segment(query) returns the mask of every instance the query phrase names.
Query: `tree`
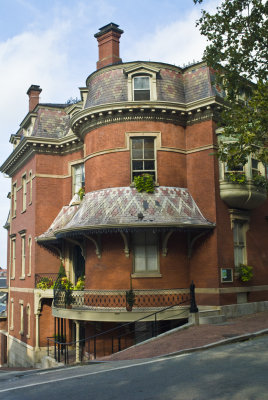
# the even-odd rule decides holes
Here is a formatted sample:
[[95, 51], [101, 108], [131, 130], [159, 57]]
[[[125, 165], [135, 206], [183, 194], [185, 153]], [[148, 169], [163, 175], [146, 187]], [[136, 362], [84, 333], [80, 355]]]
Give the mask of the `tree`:
[[[268, 96], [267, 69], [268, 57], [267, 53], [268, 33], [268, 2], [263, 0], [225, 0], [217, 9], [216, 15], [212, 15], [202, 9], [202, 17], [197, 21], [201, 34], [207, 37], [209, 43], [204, 53], [204, 59], [210, 67], [217, 71], [217, 80], [223, 87], [226, 93], [226, 106], [224, 111], [221, 115], [221, 123], [224, 128], [223, 135], [223, 141], [219, 146], [218, 154], [220, 159], [227, 162], [230, 167], [240, 164], [245, 165], [249, 154], [254, 153], [255, 157], [264, 163], [268, 163], [268, 150], [267, 146], [268, 138], [268, 120], [267, 113]], [[204, 2], [202, 0], [193, 0], [195, 4]], [[243, 96], [243, 102], [239, 99]]]

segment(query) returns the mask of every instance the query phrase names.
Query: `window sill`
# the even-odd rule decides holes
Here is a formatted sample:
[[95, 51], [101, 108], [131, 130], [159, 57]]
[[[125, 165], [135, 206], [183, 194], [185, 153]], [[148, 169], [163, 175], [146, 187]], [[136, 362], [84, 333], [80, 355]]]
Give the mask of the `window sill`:
[[18, 279], [22, 280], [25, 280], [25, 276], [22, 276]]
[[24, 332], [23, 331], [19, 331], [19, 333], [22, 337], [24, 334]]
[[26, 337], [28, 339], [30, 339], [30, 335], [27, 334]]
[[30, 273], [26, 275], [28, 276], [26, 277], [31, 277], [31, 273]]
[[21, 213], [22, 214], [26, 212], [26, 208], [25, 210], [22, 210]]
[[15, 277], [10, 277], [10, 280], [15, 280]]
[[157, 272], [151, 273], [145, 272], [143, 273], [135, 273], [131, 274], [131, 278], [161, 278], [162, 276], [163, 275]]

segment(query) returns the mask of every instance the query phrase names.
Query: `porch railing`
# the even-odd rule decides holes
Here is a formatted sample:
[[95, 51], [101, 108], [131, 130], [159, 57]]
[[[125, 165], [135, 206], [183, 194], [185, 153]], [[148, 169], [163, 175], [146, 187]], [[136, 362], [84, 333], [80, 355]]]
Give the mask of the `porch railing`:
[[[105, 310], [117, 308], [126, 308], [126, 290], [89, 290], [77, 291], [73, 290], [71, 294], [72, 298], [71, 304], [68, 308], [77, 309], [101, 309]], [[159, 307], [167, 307], [185, 301], [189, 296], [189, 289], [145, 289], [147, 290], [140, 289], [138, 290], [134, 289], [135, 297], [135, 304], [133, 309], [141, 309]], [[59, 308], [65, 308], [67, 307], [66, 300], [66, 293], [64, 289], [57, 289], [54, 293], [54, 307]]]
[[[185, 315], [185, 309], [190, 313], [194, 313], [198, 312], [195, 299], [195, 285], [192, 283], [189, 290], [185, 289], [181, 289], [171, 290], [171, 292], [184, 291], [184, 298], [176, 302], [169, 306], [148, 314], [132, 322], [120, 324], [113, 328], [97, 334], [78, 340], [66, 342], [66, 327], [56, 333], [56, 319], [55, 322], [55, 337], [47, 337], [47, 356], [53, 356], [58, 362], [62, 361], [66, 363], [87, 361], [88, 360], [109, 355], [127, 348], [135, 344], [156, 336], [177, 326], [182, 325], [188, 321]], [[155, 292], [159, 292], [163, 295], [167, 296], [171, 293], [161, 293], [161, 291], [150, 291], [150, 293]], [[139, 292], [149, 292], [147, 290], [141, 291]], [[177, 297], [180, 293], [175, 294]], [[155, 297], [158, 294], [154, 293]], [[170, 296], [169, 301], [172, 301]]]

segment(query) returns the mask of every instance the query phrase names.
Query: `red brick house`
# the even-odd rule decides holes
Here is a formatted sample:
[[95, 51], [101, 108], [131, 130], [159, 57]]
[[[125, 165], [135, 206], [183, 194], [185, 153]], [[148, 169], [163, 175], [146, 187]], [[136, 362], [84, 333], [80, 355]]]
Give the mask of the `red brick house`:
[[[8, 272], [9, 294], [8, 317], [8, 361], [10, 365], [33, 365], [39, 363], [46, 350], [47, 338], [62, 329], [69, 340], [103, 331], [123, 322], [134, 321], [148, 312], [176, 302], [189, 290], [190, 282], [195, 281], [198, 310], [217, 309], [227, 305], [268, 301], [267, 192], [253, 180], [256, 174], [266, 177], [265, 167], [252, 157], [244, 169], [246, 184], [239, 185], [228, 180], [230, 172], [214, 155], [218, 138], [217, 121], [223, 102], [223, 94], [214, 82], [214, 73], [202, 62], [183, 68], [159, 62], [122, 62], [119, 53], [119, 40], [123, 31], [114, 23], [103, 26], [96, 35], [99, 47], [99, 58], [96, 70], [88, 76], [85, 87], [81, 88], [81, 101], [74, 104], [39, 104], [40, 87], [34, 84], [28, 89], [29, 110], [16, 134], [10, 136], [14, 150], [0, 169], [12, 178], [10, 219], [8, 225]], [[53, 303], [53, 290], [48, 287], [42, 290], [38, 284], [56, 279], [61, 262], [69, 279], [75, 286], [81, 276], [85, 276], [85, 289], [76, 291], [71, 310], [60, 297]], [[134, 185], [134, 177], [149, 173], [155, 182], [153, 193], [139, 192]], [[253, 266], [254, 276], [247, 284], [239, 279], [238, 268], [241, 263]], [[126, 310], [125, 293], [132, 286], [137, 299], [131, 313]], [[180, 318], [188, 318], [189, 308], [182, 308], [184, 312]], [[85, 195], [77, 195], [81, 188], [85, 188]], [[171, 312], [170, 318], [176, 320], [176, 314]]]

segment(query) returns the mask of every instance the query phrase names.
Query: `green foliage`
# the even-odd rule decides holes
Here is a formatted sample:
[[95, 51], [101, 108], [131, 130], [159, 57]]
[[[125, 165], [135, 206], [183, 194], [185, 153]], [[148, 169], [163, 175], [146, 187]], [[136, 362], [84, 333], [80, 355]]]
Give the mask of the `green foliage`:
[[[267, 164], [268, 158], [267, 138], [268, 134], [268, 115], [267, 111], [268, 99], [267, 68], [268, 57], [267, 46], [267, 21], [268, 3], [262, 0], [223, 0], [214, 16], [203, 10], [202, 15], [197, 24], [200, 29], [201, 34], [205, 36], [209, 42], [204, 54], [204, 61], [217, 72], [217, 81], [226, 92], [226, 107], [221, 116], [221, 124], [224, 128], [224, 136], [228, 138], [232, 137], [235, 141], [227, 143], [223, 139], [219, 151], [219, 158], [229, 164], [244, 165], [247, 161], [247, 156], [252, 153], [259, 160]], [[203, 0], [194, 0], [194, 4], [203, 3]], [[243, 93], [243, 105], [238, 101]], [[249, 80], [255, 81], [257, 85], [251, 84]]]
[[48, 289], [53, 289], [55, 284], [55, 283], [52, 278], [44, 277], [39, 281], [39, 282], [36, 287], [39, 289], [45, 290]]
[[58, 279], [64, 277], [66, 277], [66, 274], [64, 266], [62, 262], [61, 262], [58, 274]]
[[84, 195], [85, 197], [85, 188], [83, 187], [81, 187], [78, 192], [79, 197], [82, 202]]
[[235, 172], [236, 171], [232, 172], [228, 172], [226, 175], [227, 180], [230, 182], [240, 184], [245, 184], [247, 183], [247, 179], [245, 174], [240, 172]]
[[263, 189], [264, 190], [268, 191], [268, 183], [265, 177], [259, 174], [255, 174], [253, 177], [253, 184], [259, 188]]
[[82, 276], [80, 278], [79, 276], [76, 286], [75, 285], [74, 290], [84, 290], [85, 284], [85, 278], [86, 277]]
[[239, 271], [239, 278], [242, 282], [246, 282], [250, 281], [253, 277], [253, 268], [254, 267], [243, 264], [240, 264]]
[[56, 342], [61, 343], [66, 343], [66, 336], [64, 335], [57, 334], [53, 334], [53, 338], [54, 338]]
[[135, 294], [133, 290], [134, 289], [129, 289], [131, 290], [127, 290], [126, 293], [126, 301], [129, 306], [133, 307], [133, 306], [135, 303]]
[[137, 176], [134, 177], [134, 182], [136, 189], [140, 192], [144, 191], [148, 193], [153, 193], [154, 191], [154, 183], [153, 176], [149, 174], [145, 173], [144, 174]]

